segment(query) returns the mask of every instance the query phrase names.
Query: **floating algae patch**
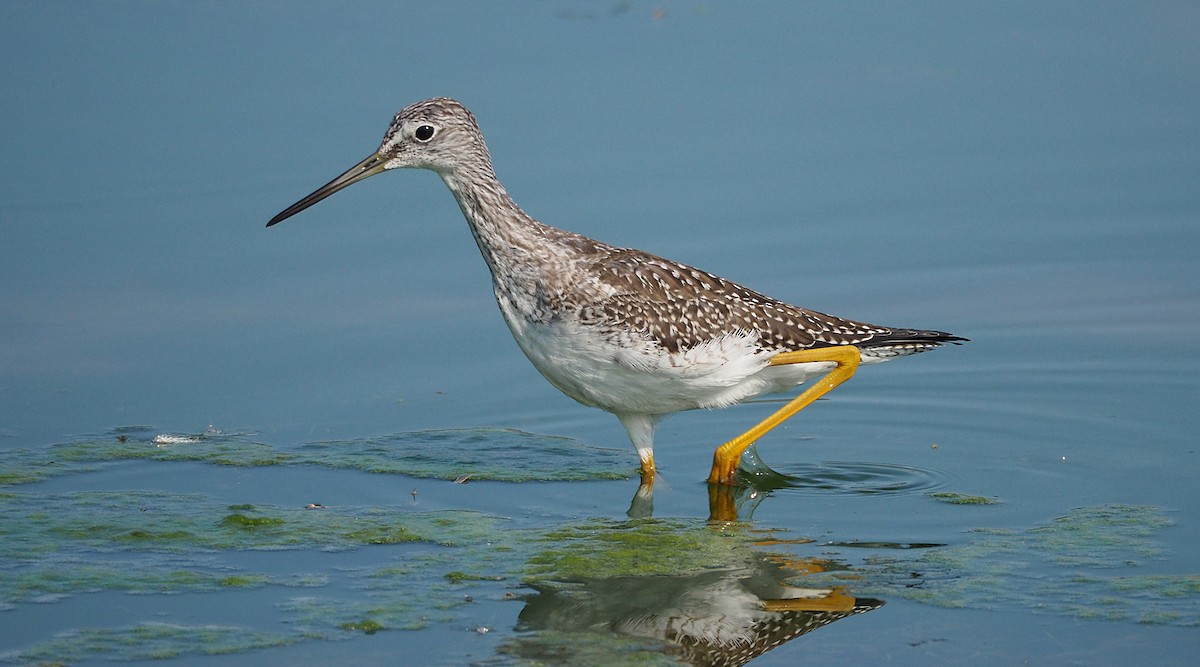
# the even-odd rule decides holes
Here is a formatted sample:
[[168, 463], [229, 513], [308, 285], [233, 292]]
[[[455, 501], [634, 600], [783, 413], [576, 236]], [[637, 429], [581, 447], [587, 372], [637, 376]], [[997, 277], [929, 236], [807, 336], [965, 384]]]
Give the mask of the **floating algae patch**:
[[1000, 503], [997, 499], [983, 496], [971, 495], [953, 492], [936, 492], [927, 494], [932, 498], [944, 503], [960, 505], [991, 505]]
[[416, 542], [451, 545], [462, 539], [469, 539], [500, 519], [469, 511], [418, 512], [401, 508], [331, 507], [318, 511], [270, 506], [223, 505], [205, 496], [148, 491], [100, 491], [65, 494], [8, 494], [0, 498], [0, 556], [24, 561], [45, 553], [65, 550], [188, 552], [198, 550], [301, 548], [346, 549], [365, 545]]
[[968, 543], [957, 546], [925, 550], [909, 558], [895, 552], [873, 556], [848, 572], [819, 575], [813, 581], [830, 585], [849, 580], [867, 594], [905, 598], [945, 607], [964, 608], [1013, 609], [1137, 623], [1200, 626], [1200, 572], [1171, 575], [1143, 575], [1136, 570], [1147, 562], [1163, 558], [1166, 553], [1156, 534], [1173, 523], [1158, 507], [1106, 505], [1077, 509], [1047, 525], [1022, 530], [978, 529], [971, 531]]
[[0, 460], [0, 485], [13, 485], [34, 483], [56, 476], [89, 470], [95, 467], [72, 462], [57, 461], [48, 451], [20, 448], [5, 450], [3, 460]]
[[513, 482], [624, 479], [629, 477], [632, 469], [625, 451], [587, 446], [569, 438], [535, 434], [511, 429], [488, 428], [419, 431], [394, 434], [377, 438], [309, 443], [298, 449], [297, 455], [307, 463], [379, 473], [403, 474], [416, 477], [455, 480], [466, 475], [475, 480], [492, 480]]
[[535, 543], [541, 549], [528, 559], [525, 575], [528, 581], [551, 580], [565, 581], [634, 576], [673, 575], [731, 566], [744, 562], [748, 557], [749, 538], [739, 530], [720, 530], [702, 521], [642, 519], [623, 522], [597, 519], [548, 531], [537, 537]]
[[450, 622], [453, 616], [440, 616], [433, 618], [421, 603], [422, 597], [402, 596], [349, 597], [345, 596], [297, 596], [279, 606], [288, 614], [289, 622], [306, 637], [312, 639], [339, 639], [355, 633], [374, 634], [380, 631], [413, 631], [425, 629], [433, 622]]
[[148, 441], [121, 436], [90, 439], [54, 445], [48, 451], [54, 461], [91, 463], [135, 459], [158, 461], [194, 461], [222, 465], [249, 467], [278, 465], [295, 461], [295, 455], [277, 450], [269, 445], [252, 441], [240, 435], [213, 431], [201, 435], [179, 436], [166, 436], [161, 434]]
[[432, 624], [465, 623], [474, 599], [505, 599], [517, 582], [516, 571], [524, 558], [521, 544], [526, 531], [493, 532], [490, 537], [452, 549], [405, 554], [402, 561], [394, 564], [345, 570], [350, 582], [350, 594], [327, 593], [294, 597], [281, 606], [291, 617], [290, 622], [309, 637], [331, 639], [342, 638], [348, 633], [373, 634], [380, 631], [424, 629]]
[[251, 441], [239, 435], [227, 435], [216, 431], [183, 439], [159, 441], [134, 438], [122, 433], [57, 444], [43, 449], [20, 449], [8, 450], [0, 467], [0, 485], [30, 484], [53, 477], [91, 471], [102, 465], [129, 460], [195, 462], [244, 467], [276, 465], [293, 462], [295, 457], [265, 444]]
[[1062, 565], [1108, 568], [1136, 565], [1138, 561], [1159, 558], [1164, 555], [1164, 547], [1153, 539], [1156, 534], [1173, 523], [1160, 509], [1147, 506], [1107, 505], [1095, 507], [1080, 508], [1046, 526], [1029, 529], [1030, 546]]
[[221, 525], [229, 527], [235, 527], [244, 530], [254, 531], [260, 529], [283, 526], [286, 522], [283, 518], [268, 516], [248, 516], [239, 512], [230, 514], [226, 516], [220, 521]]
[[98, 557], [85, 559], [78, 558], [54, 558], [26, 567], [6, 572], [0, 582], [0, 598], [9, 610], [21, 602], [51, 602], [68, 596], [101, 591], [116, 591], [137, 594], [166, 594], [212, 592], [228, 588], [250, 589], [268, 585], [301, 586], [311, 585], [312, 579], [293, 575], [231, 574], [224, 568], [208, 563], [186, 560], [179, 561], [156, 558], [109, 560]]
[[380, 630], [384, 629], [383, 625], [372, 619], [368, 619], [361, 621], [354, 621], [341, 624], [342, 629], [353, 631], [359, 631], [369, 635], [374, 634]]
[[107, 590], [140, 593], [208, 592], [233, 588], [246, 589], [265, 585], [308, 586], [324, 584], [324, 576], [303, 573], [287, 575], [246, 572], [222, 564], [216, 557], [220, 552], [288, 548], [333, 551], [378, 544], [421, 543], [443, 546], [488, 542], [502, 520], [473, 511], [414, 512], [410, 510], [366, 508], [329, 508], [321, 511], [250, 505], [228, 506], [199, 495], [176, 495], [159, 492], [127, 491], [62, 494], [0, 494], [0, 610], [23, 602], [52, 600], [75, 594]]
[[[0, 655], [0, 662], [68, 663], [83, 660], [138, 660], [242, 651], [317, 639], [341, 639], [388, 630], [421, 629], [434, 623], [465, 622], [472, 595], [504, 599], [504, 591], [516, 585], [521, 531], [508, 530], [507, 520], [477, 512], [459, 511], [416, 512], [410, 508], [330, 507], [318, 511], [257, 504], [221, 504], [204, 496], [129, 491], [62, 494], [0, 493], [0, 609], [17, 614], [29, 603], [51, 603], [69, 596], [101, 592], [153, 595], [186, 593], [220, 595], [270, 587], [308, 588], [304, 593], [280, 603], [278, 591], [241, 598], [236, 604], [263, 604], [259, 618], [278, 616], [278, 632], [221, 625], [181, 625], [142, 623], [114, 629], [82, 628]], [[303, 549], [325, 552], [402, 542], [411, 545], [399, 551], [378, 551], [389, 562], [379, 567], [322, 567], [319, 573], [288, 571], [287, 562], [311, 562], [312, 556], [289, 560], [272, 558], [271, 572], [258, 572], [234, 564], [247, 559], [233, 554], [252, 550]], [[322, 562], [345, 563], [336, 552], [321, 555]], [[219, 608], [208, 602], [201, 608]]]
[[400, 433], [377, 438], [308, 443], [288, 452], [247, 438], [244, 434], [226, 434], [214, 429], [199, 435], [156, 435], [152, 439], [136, 438], [125, 432], [53, 445], [43, 450], [11, 449], [0, 466], [0, 485], [29, 484], [49, 477], [90, 471], [101, 465], [128, 460], [171, 462], [192, 462], [245, 467], [285, 465], [304, 465], [450, 480], [461, 478], [515, 482], [627, 479], [633, 470], [626, 451], [587, 446], [569, 438], [535, 434], [510, 429], [476, 428]]
[[[198, 593], [241, 606], [257, 604], [254, 627], [228, 627], [223, 617], [214, 618], [220, 625], [140, 623], [112, 629], [82, 628], [3, 654], [3, 660], [22, 663], [144, 659], [241, 651], [304, 641], [356, 639], [368, 634], [421, 629], [435, 625], [486, 630], [478, 621], [477, 601], [522, 600], [514, 592], [529, 584], [601, 577], [622, 578], [627, 582], [652, 580], [684, 590], [694, 582], [744, 581], [748, 561], [762, 557], [753, 546], [764, 535], [746, 529], [711, 526], [704, 521], [639, 519], [631, 521], [586, 520], [548, 528], [515, 526], [510, 520], [477, 512], [419, 512], [411, 508], [328, 507], [317, 511], [260, 504], [218, 502], [204, 496], [130, 491], [62, 494], [10, 493], [0, 495], [0, 606], [20, 615], [22, 605], [95, 591], [153, 594]], [[656, 642], [605, 635], [594, 637], [585, 632], [563, 632], [576, 656], [590, 645], [598, 658], [615, 651], [605, 664], [663, 664]], [[402, 541], [407, 546], [372, 548], [380, 562], [362, 566], [363, 558], [345, 559], [338, 553], [305, 554], [301, 559], [273, 558], [269, 573], [233, 564], [263, 560], [247, 550], [302, 549], [330, 552]], [[553, 628], [511, 647], [520, 654], [533, 655], [557, 650]], [[326, 562], [318, 574], [290, 571], [287, 562]], [[204, 602], [199, 609], [220, 609], [221, 602]]]
[[[279, 606], [288, 614], [288, 622], [309, 638], [332, 639], [342, 638], [349, 633], [373, 634], [380, 631], [411, 631], [424, 629], [435, 623], [446, 623], [464, 619], [452, 609], [468, 606], [469, 602], [462, 596], [451, 597], [441, 594], [431, 586], [434, 578], [431, 572], [415, 572], [402, 579], [388, 580], [396, 584], [368, 590], [361, 589], [350, 595], [328, 595], [296, 596]], [[356, 571], [350, 575], [361, 584], [370, 574]]]
[[191, 626], [162, 623], [141, 623], [136, 625], [113, 628], [85, 628], [59, 633], [55, 638], [28, 648], [0, 653], [0, 661], [7, 662], [58, 664], [75, 662], [102, 657], [109, 660], [122, 661], [164, 659], [190, 655], [218, 655], [286, 645], [299, 641], [297, 636], [256, 632], [237, 627], [214, 625]]

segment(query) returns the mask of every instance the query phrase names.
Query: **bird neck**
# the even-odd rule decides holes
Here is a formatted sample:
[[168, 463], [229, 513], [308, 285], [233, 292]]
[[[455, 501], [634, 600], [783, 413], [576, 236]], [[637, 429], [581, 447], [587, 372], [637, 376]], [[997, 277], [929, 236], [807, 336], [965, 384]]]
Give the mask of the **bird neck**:
[[485, 260], [496, 279], [520, 266], [529, 264], [547, 242], [550, 228], [535, 220], [522, 211], [512, 199], [496, 177], [490, 163], [471, 169], [459, 169], [439, 173], [458, 203]]

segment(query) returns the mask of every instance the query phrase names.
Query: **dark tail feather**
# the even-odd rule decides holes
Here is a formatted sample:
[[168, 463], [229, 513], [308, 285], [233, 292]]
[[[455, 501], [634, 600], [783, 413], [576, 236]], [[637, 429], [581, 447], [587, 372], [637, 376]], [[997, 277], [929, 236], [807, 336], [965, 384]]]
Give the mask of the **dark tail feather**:
[[910, 345], [938, 345], [947, 343], [956, 344], [969, 343], [969, 339], [945, 332], [932, 330], [893, 329], [888, 333], [877, 335], [857, 345], [864, 348]]

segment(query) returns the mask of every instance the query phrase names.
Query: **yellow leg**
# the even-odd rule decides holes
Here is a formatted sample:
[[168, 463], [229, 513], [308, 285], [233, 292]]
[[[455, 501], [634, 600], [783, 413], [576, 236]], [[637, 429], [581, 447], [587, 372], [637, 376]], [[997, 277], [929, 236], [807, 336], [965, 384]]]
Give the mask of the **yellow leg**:
[[781, 353], [770, 359], [770, 365], [782, 365], [800, 363], [833, 362], [837, 365], [823, 377], [766, 419], [739, 436], [718, 447], [714, 454], [714, 461], [709, 480], [713, 484], [733, 484], [737, 467], [743, 452], [760, 437], [852, 376], [860, 361], [859, 349], [853, 346], [837, 346]]
[[793, 598], [762, 601], [764, 608], [771, 611], [845, 612], [851, 612], [857, 602], [856, 598], [848, 594], [843, 587], [836, 587], [820, 598]]
[[640, 477], [642, 484], [652, 486], [656, 475], [656, 470], [652, 455], [647, 455], [641, 459]]
[[647, 477], [652, 481], [656, 474], [656, 469], [652, 454], [648, 452], [639, 452], [641, 465], [640, 470], [640, 474], [643, 481], [647, 481]]

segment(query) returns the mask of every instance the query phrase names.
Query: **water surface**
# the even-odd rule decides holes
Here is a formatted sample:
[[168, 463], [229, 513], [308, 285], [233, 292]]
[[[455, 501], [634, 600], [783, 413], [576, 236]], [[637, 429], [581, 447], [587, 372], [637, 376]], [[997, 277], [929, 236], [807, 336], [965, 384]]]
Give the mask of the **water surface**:
[[[476, 664], [682, 662], [778, 642], [751, 664], [828, 660], [947, 664], [1126, 664], [1152, 654], [1162, 664], [1191, 664], [1200, 620], [1195, 434], [1200, 306], [1195, 249], [1200, 243], [1197, 11], [1180, 4], [877, 7], [543, 2], [356, 6], [354, 13], [302, 2], [246, 6], [6, 4], [0, 11], [6, 133], [0, 203], [0, 661], [90, 663], [117, 661]], [[954, 331], [973, 342], [871, 368], [758, 443], [754, 484], [713, 493], [704, 483], [713, 447], [773, 409], [771, 401], [670, 417], [659, 430], [654, 494], [638, 493], [635, 456], [615, 418], [564, 399], [521, 356], [492, 304], [487, 275], [451, 197], [430, 173], [393, 173], [356, 187], [269, 231], [265, 220], [372, 151], [396, 108], [431, 95], [457, 96], [477, 113], [506, 187], [531, 214], [551, 224], [695, 264], [791, 302], [865, 321]]]

